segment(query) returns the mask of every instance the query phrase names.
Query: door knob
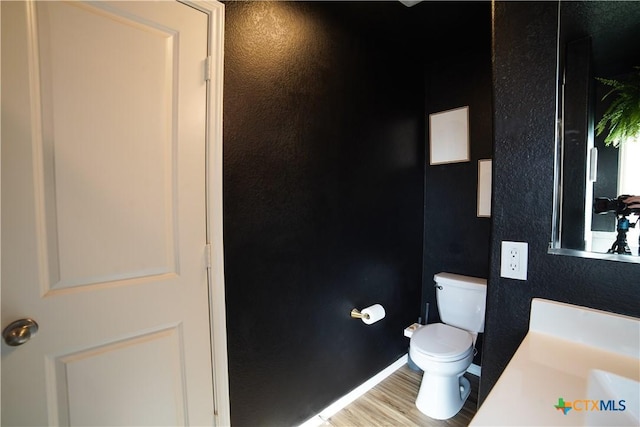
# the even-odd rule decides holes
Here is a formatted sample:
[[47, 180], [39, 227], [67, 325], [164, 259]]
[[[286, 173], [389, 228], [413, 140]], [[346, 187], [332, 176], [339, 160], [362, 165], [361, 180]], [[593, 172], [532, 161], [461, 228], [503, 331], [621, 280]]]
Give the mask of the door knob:
[[36, 321], [29, 318], [17, 320], [8, 325], [3, 331], [2, 335], [6, 344], [10, 346], [18, 346], [27, 342], [38, 330], [38, 325]]

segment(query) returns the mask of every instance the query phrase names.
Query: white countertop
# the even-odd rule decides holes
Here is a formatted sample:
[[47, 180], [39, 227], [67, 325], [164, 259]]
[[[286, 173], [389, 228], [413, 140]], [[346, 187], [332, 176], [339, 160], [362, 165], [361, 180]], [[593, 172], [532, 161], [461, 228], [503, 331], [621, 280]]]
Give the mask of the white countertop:
[[[470, 426], [514, 426], [518, 425], [543, 426], [588, 425], [593, 422], [591, 411], [583, 410], [578, 406], [566, 414], [555, 408], [560, 397], [569, 402], [580, 400], [607, 400], [608, 396], [588, 396], [589, 374], [595, 369], [609, 372], [636, 381], [640, 381], [640, 320], [554, 302], [549, 306], [545, 300], [534, 300], [538, 306], [535, 311], [533, 306], [530, 330], [506, 368], [471, 422]], [[626, 402], [626, 413], [610, 411], [595, 414], [606, 417], [607, 425], [615, 425], [621, 417], [628, 416], [640, 406], [636, 396], [633, 402]], [[578, 403], [588, 407], [591, 403]], [[580, 327], [575, 327], [577, 321]]]

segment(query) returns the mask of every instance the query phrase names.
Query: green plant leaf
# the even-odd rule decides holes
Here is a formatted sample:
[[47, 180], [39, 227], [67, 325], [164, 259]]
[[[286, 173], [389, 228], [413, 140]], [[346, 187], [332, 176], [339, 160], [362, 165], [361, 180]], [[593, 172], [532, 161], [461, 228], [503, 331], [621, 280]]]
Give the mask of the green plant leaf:
[[630, 139], [636, 139], [640, 138], [640, 67], [633, 67], [637, 71], [630, 75], [629, 79], [625, 81], [601, 78], [596, 78], [599, 82], [613, 88], [603, 96], [602, 101], [610, 96], [614, 96], [614, 98], [595, 127], [597, 135], [601, 135], [605, 130], [608, 132], [604, 141], [606, 146], [612, 145], [616, 147]]

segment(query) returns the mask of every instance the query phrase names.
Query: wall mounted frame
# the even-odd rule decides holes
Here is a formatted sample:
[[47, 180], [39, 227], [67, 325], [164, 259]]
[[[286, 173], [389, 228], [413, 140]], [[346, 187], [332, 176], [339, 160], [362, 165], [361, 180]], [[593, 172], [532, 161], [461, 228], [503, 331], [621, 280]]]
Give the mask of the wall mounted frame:
[[441, 112], [429, 114], [430, 144], [430, 165], [462, 162], [466, 162], [470, 161], [469, 145], [469, 106], [462, 107]]
[[491, 202], [492, 180], [492, 159], [482, 159], [478, 161], [478, 180], [477, 203], [477, 217], [491, 217]]

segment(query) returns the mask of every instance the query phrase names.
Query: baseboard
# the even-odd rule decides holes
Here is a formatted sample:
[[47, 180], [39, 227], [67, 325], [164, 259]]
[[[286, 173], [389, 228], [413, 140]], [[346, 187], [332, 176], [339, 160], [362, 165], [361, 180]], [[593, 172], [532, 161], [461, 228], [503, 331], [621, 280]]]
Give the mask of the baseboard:
[[324, 409], [318, 414], [309, 419], [300, 425], [299, 427], [315, 427], [323, 425], [329, 418], [363, 395], [402, 366], [406, 364], [407, 360], [407, 356], [406, 354], [389, 366], [378, 373], [349, 393], [339, 399]]
[[481, 367], [475, 364], [471, 364], [467, 370], [467, 372], [473, 375], [480, 377], [481, 375]]

